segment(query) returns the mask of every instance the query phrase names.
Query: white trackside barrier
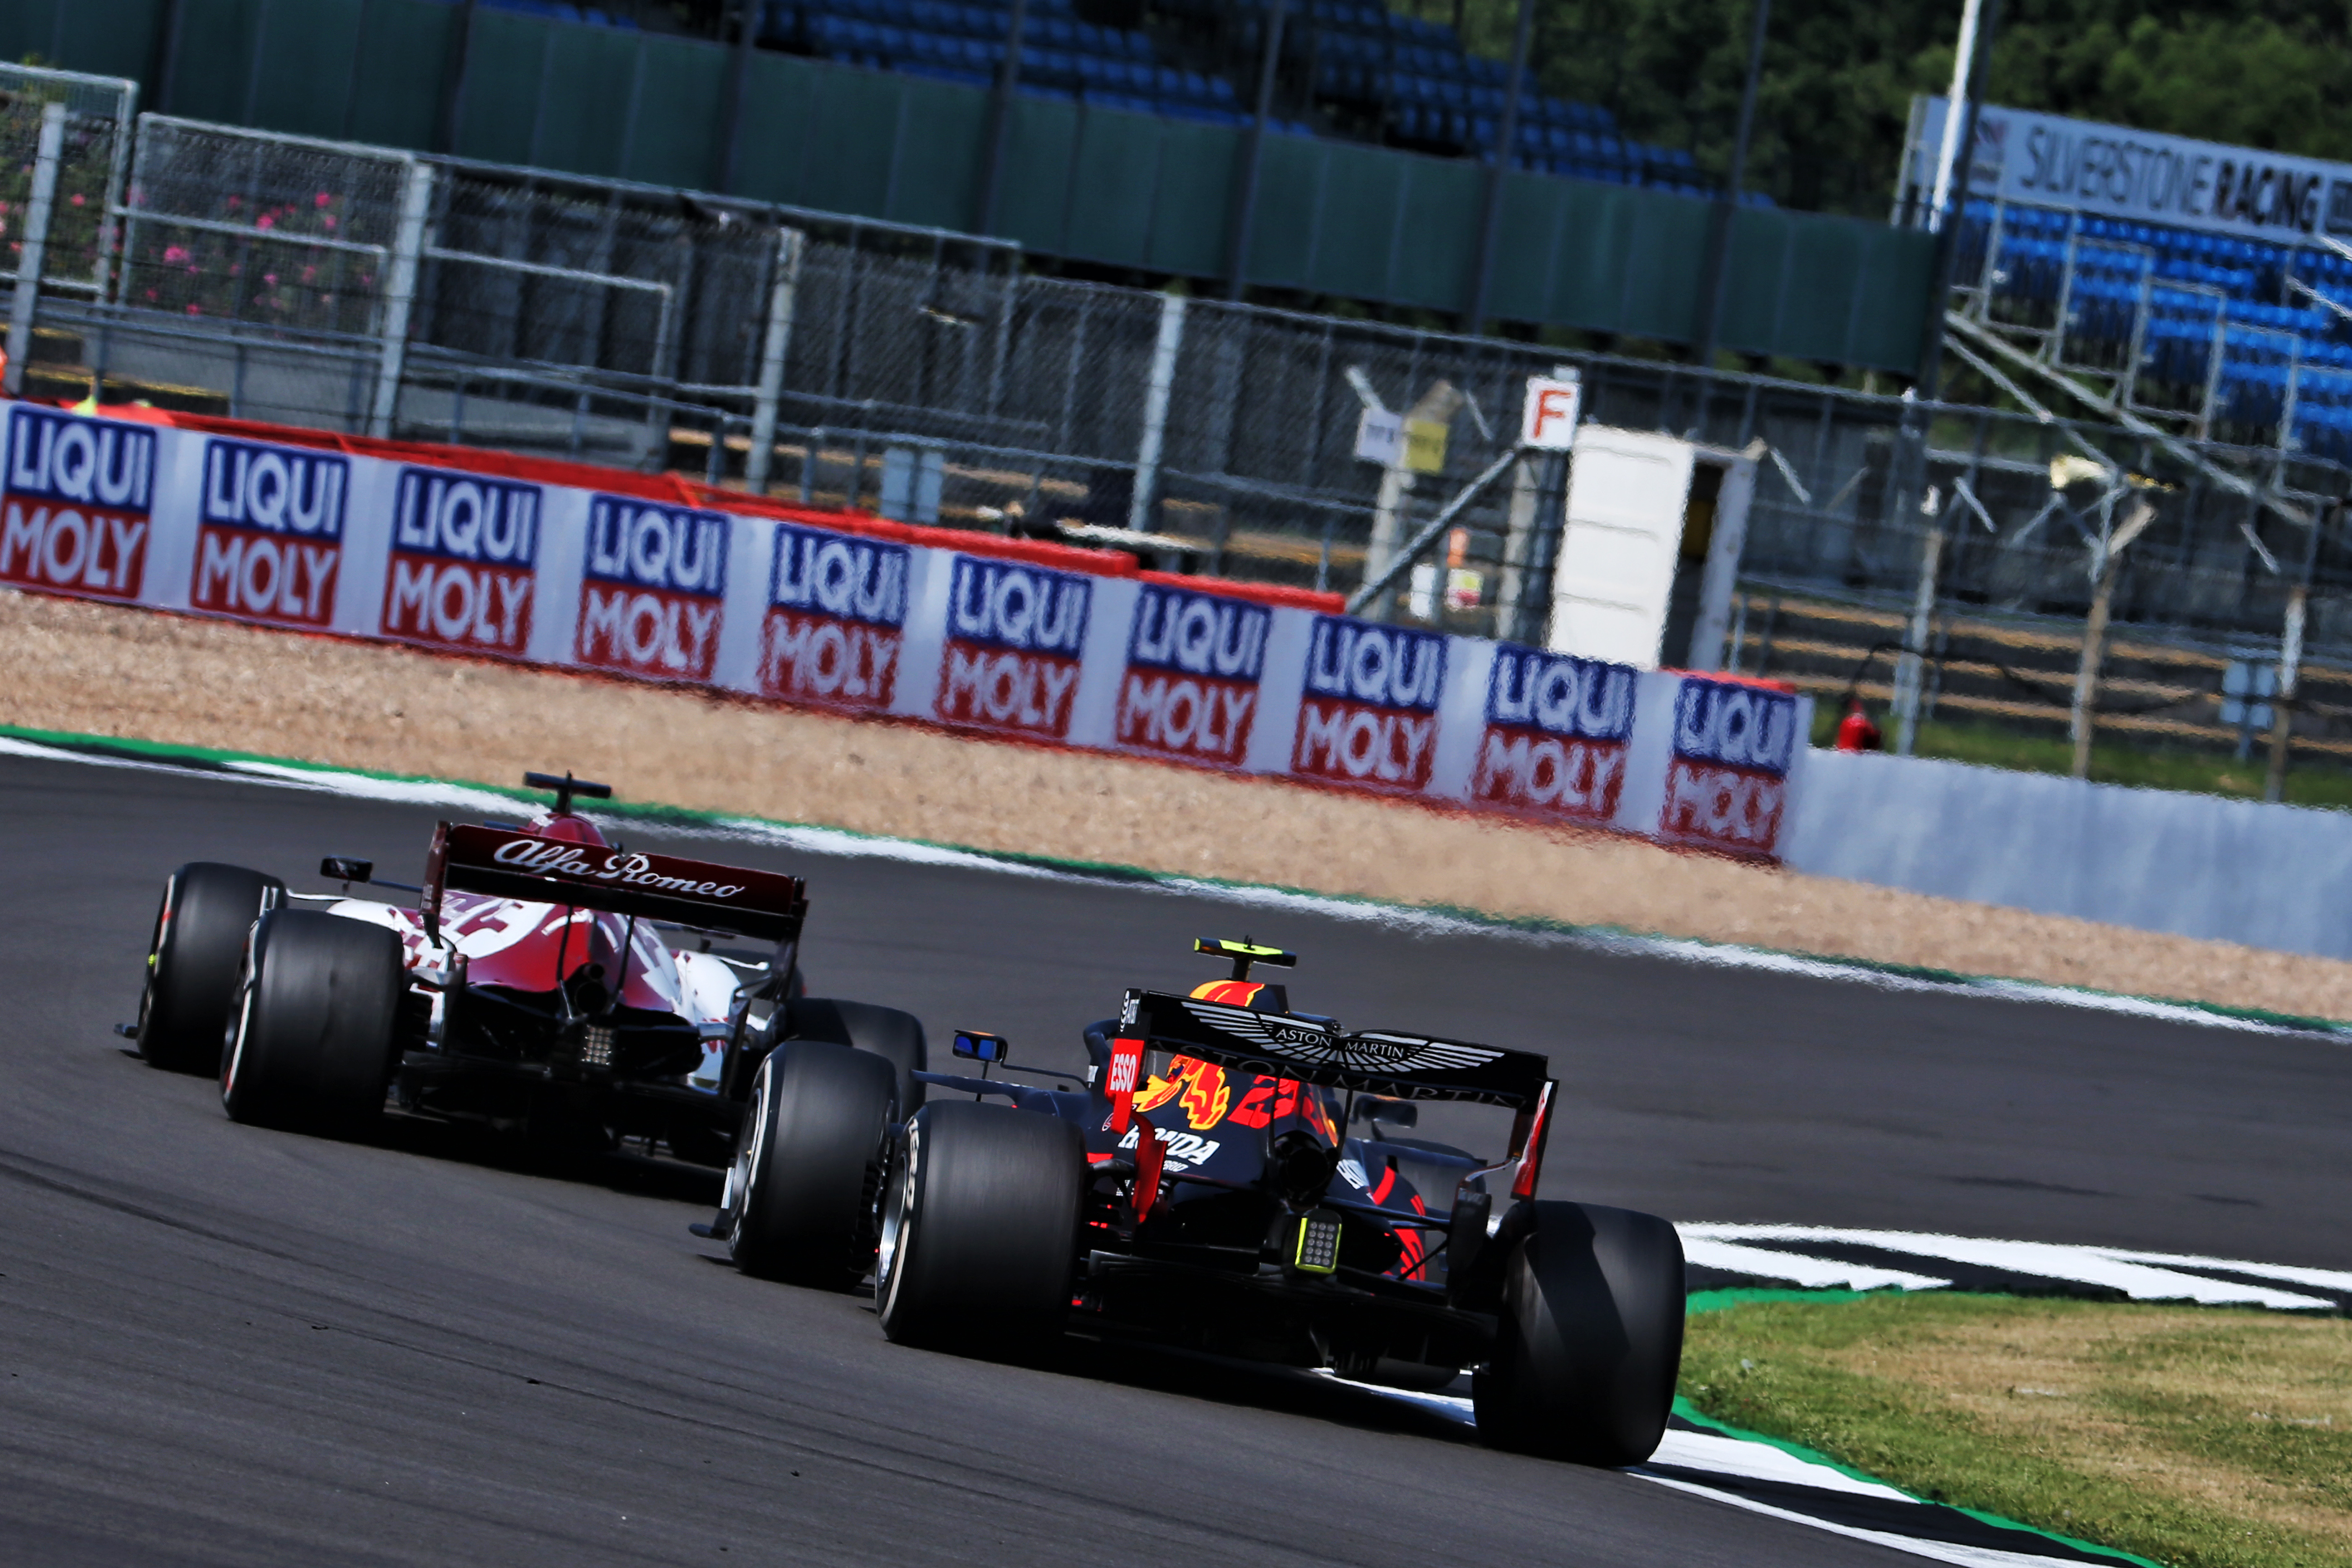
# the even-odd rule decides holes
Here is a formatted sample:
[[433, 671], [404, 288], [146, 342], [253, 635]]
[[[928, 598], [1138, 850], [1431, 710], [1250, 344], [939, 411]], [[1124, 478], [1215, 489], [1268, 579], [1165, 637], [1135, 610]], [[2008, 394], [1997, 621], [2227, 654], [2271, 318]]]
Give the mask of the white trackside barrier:
[[26, 588], [555, 667], [715, 687], [800, 706], [924, 721], [969, 734], [1119, 752], [1506, 815], [1538, 824], [1602, 828], [1747, 857], [1777, 859], [1810, 729], [1811, 700], [1737, 679], [1653, 671], [1320, 612], [1325, 596], [1136, 572], [1131, 558], [755, 502], [720, 490], [456, 448], [341, 444], [306, 433], [131, 422], [20, 404], [8, 406], [0, 500], [0, 581]]

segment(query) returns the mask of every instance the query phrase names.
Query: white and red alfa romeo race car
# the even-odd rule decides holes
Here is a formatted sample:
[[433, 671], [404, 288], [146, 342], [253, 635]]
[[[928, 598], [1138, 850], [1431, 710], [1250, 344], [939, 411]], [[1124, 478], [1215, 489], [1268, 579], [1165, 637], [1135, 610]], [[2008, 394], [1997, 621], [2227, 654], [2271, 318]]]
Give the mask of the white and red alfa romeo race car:
[[[180, 867], [167, 880], [152, 938], [138, 1024], [122, 1029], [155, 1066], [218, 1074], [223, 1104], [233, 1120], [346, 1136], [365, 1130], [393, 1100], [404, 1113], [518, 1127], [569, 1145], [607, 1146], [625, 1135], [660, 1139], [680, 1159], [726, 1165], [766, 1057], [785, 1039], [848, 1051], [843, 1068], [868, 1087], [857, 1128], [828, 1131], [875, 1144], [920, 1103], [925, 1036], [912, 1015], [867, 1004], [805, 997], [796, 956], [808, 900], [800, 878], [627, 849], [572, 807], [575, 797], [609, 798], [608, 786], [532, 773], [525, 784], [555, 791], [555, 805], [523, 826], [440, 824], [419, 886], [414, 908], [348, 897], [349, 884], [374, 882], [370, 862], [327, 858], [320, 876], [346, 884], [343, 894], [294, 893], [265, 872], [205, 861]], [[812, 1236], [856, 1245], [868, 1225], [820, 1203]], [[713, 951], [714, 941], [772, 943], [766, 952]]]

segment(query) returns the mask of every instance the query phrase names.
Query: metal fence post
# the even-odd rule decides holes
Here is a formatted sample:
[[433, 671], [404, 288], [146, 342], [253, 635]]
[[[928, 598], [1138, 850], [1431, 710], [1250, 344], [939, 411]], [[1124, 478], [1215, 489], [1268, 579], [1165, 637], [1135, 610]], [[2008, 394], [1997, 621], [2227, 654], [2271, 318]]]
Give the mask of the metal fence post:
[[2289, 759], [2292, 710], [2303, 656], [2308, 598], [2315, 569], [2322, 531], [2333, 512], [2325, 510], [2314, 519], [2299, 578], [2290, 591], [2282, 631], [2263, 799], [2273, 804], [2282, 802]]
[[1893, 703], [1897, 721], [1896, 753], [1906, 756], [1914, 753], [1925, 656], [1937, 592], [1937, 581], [1945, 534], [1939, 514], [1939, 490], [1930, 487], [1920, 509], [1931, 520], [1923, 542], [1921, 565], [1912, 615], [1896, 674]]
[[431, 199], [433, 171], [429, 163], [411, 163], [404, 186], [401, 215], [387, 273], [380, 366], [368, 433], [378, 438], [392, 437], [404, 366], [404, 353]]
[[781, 396], [796, 303], [797, 290], [806, 238], [800, 230], [787, 228], [781, 230], [776, 276], [771, 297], [745, 475], [747, 487], [752, 493], [765, 495], [772, 469]]
[[26, 365], [31, 354], [40, 280], [62, 153], [67, 106], [61, 101], [52, 101], [44, 107], [33, 176], [26, 215], [7, 341], [5, 390], [10, 396], [21, 395]]
[[1129, 527], [1138, 531], [1150, 531], [1176, 364], [1182, 340], [1187, 300], [1183, 295], [1163, 295], [1157, 340], [1149, 376], [1143, 425], [1136, 465]]

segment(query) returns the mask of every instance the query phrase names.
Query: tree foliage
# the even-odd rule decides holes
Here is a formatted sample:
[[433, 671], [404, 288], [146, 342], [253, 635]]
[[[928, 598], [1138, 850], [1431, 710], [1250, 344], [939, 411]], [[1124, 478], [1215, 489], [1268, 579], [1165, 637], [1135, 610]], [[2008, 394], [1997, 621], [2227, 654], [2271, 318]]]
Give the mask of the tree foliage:
[[[2292, 153], [2352, 161], [2352, 6], [2305, 0], [2179, 0], [2151, 6], [2126, 0], [2004, 0], [1987, 96], [1998, 103]], [[1770, 19], [1748, 184], [1791, 206], [1883, 214], [1891, 201], [1912, 96], [1948, 89], [1961, 0], [1776, 0]], [[1704, 167], [1719, 175], [1728, 168], [1755, 0], [1538, 0], [1533, 65], [1547, 91], [1610, 107], [1628, 136], [1692, 149]], [[1464, 0], [1462, 27], [1474, 52], [1508, 55], [1517, 0]], [[1430, 0], [1421, 14], [1451, 21], [1453, 0]]]

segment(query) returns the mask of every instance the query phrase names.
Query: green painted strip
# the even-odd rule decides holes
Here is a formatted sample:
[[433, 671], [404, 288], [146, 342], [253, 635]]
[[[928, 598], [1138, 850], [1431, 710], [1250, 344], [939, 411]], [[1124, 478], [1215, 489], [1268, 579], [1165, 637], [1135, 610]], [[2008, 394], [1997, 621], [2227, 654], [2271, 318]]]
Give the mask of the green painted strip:
[[[1888, 1482], [1804, 1446], [1730, 1425], [1705, 1414], [1677, 1394], [1673, 1405], [1674, 1415], [1720, 1436], [1771, 1447], [1806, 1462], [1822, 1466], [1853, 1479], [1900, 1490]], [[1905, 1492], [1926, 1506], [1948, 1508], [1978, 1521], [2144, 1568], [2167, 1568], [2162, 1564], [2119, 1549], [2048, 1531], [1981, 1510], [1924, 1500]], [[1857, 1292], [1757, 1292], [1758, 1296], [1795, 1295], [1807, 1299], [1832, 1299], [1841, 1294], [1853, 1299]]]
[[[1540, 916], [1507, 916], [1453, 904], [1410, 904], [1364, 896], [1155, 870], [1135, 866], [907, 838], [840, 827], [651, 803], [599, 803], [598, 811], [646, 821], [722, 829], [739, 826], [825, 832], [873, 843], [908, 843], [997, 862], [1097, 879], [1143, 883], [1177, 890], [1191, 887], [1240, 893], [1273, 893], [1360, 909], [1370, 913], [1434, 917], [1496, 931], [1612, 943], [1797, 961], [1846, 972], [1857, 977], [1879, 975], [1954, 989], [2015, 995], [2019, 987], [2063, 1001], [2065, 997], [2139, 1002], [2278, 1028], [2352, 1038], [2352, 1023], [2260, 1009], [1862, 959], [1647, 932], [1614, 924], [1580, 924]], [[478, 790], [526, 803], [538, 803], [541, 794], [512, 786], [321, 763], [247, 752], [0, 725], [0, 736], [67, 751], [167, 763], [176, 760], [219, 766], [236, 763], [258, 764], [326, 775], [342, 774], [393, 783]]]
[[1746, 1304], [1764, 1302], [1829, 1302], [1862, 1300], [1866, 1295], [1903, 1294], [1899, 1291], [1861, 1292], [1841, 1289], [1814, 1289], [1757, 1288], [1727, 1288], [1691, 1292], [1685, 1300], [1686, 1315], [1696, 1315]]

